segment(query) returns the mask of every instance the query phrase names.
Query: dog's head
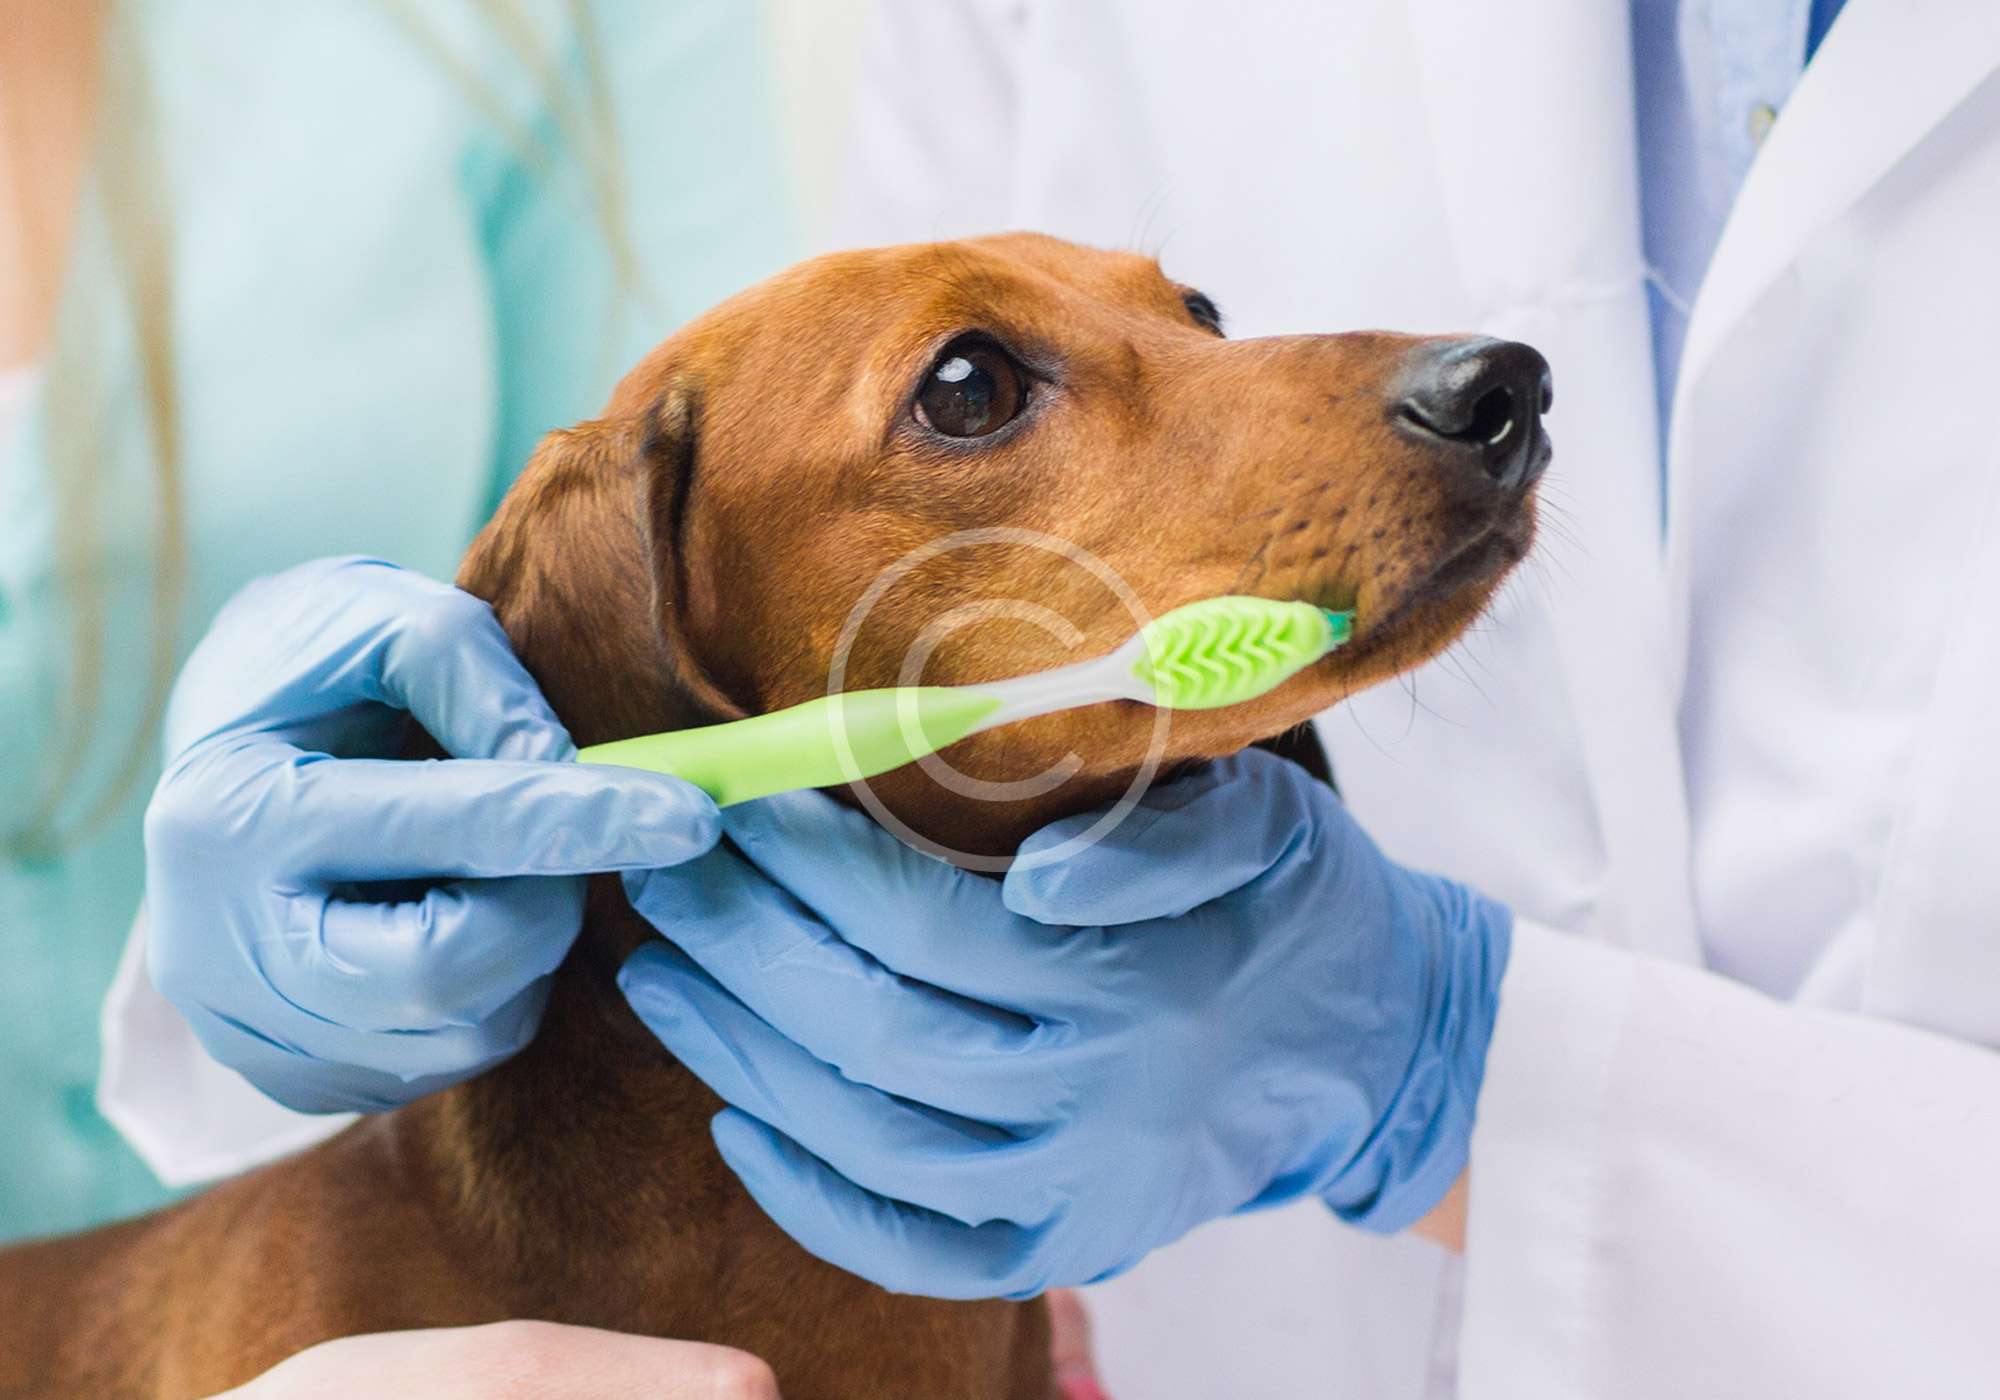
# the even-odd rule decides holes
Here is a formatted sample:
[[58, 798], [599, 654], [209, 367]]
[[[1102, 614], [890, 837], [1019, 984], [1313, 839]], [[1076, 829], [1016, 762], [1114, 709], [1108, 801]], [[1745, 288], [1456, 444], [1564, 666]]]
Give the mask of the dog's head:
[[[1242, 592], [1355, 610], [1354, 640], [1258, 702], [1170, 716], [1166, 759], [1220, 755], [1282, 730], [1447, 646], [1479, 613], [1534, 536], [1534, 484], [1547, 460], [1548, 370], [1528, 347], [1485, 340], [1364, 333], [1228, 341], [1209, 298], [1166, 277], [1155, 261], [1029, 234], [837, 254], [804, 263], [726, 302], [674, 335], [624, 378], [603, 418], [550, 436], [468, 558], [461, 582], [490, 600], [580, 744], [782, 707], [825, 693], [836, 671], [843, 689], [906, 683], [916, 654], [926, 683], [953, 684], [1020, 675], [1111, 650], [1148, 616], [1211, 595]], [[1076, 779], [1036, 798], [996, 805], [946, 789], [914, 766], [873, 782], [875, 794], [910, 826], [966, 850], [1005, 850], [1042, 820], [1114, 793], [1155, 744], [1155, 711], [1122, 702], [1053, 715], [968, 740], [943, 756], [974, 777], [1017, 781], [1080, 758]]]

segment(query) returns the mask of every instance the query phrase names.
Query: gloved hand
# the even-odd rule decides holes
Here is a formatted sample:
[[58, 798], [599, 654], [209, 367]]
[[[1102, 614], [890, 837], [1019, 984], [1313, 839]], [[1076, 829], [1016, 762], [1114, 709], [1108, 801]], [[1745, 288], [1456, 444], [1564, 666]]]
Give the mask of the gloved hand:
[[[580, 929], [585, 872], [671, 865], [709, 850], [719, 831], [714, 803], [691, 785], [648, 773], [565, 763], [575, 749], [484, 603], [461, 591], [377, 560], [320, 560], [251, 584], [224, 608], [182, 672], [166, 714], [167, 765], [146, 816], [148, 949], [154, 985], [185, 1014], [208, 1051], [279, 1102], [304, 1111], [389, 1108], [484, 1069], [527, 1044], [546, 1000], [547, 980]], [[455, 758], [447, 761], [392, 761], [413, 717]], [[369, 882], [448, 879], [419, 891], [367, 888]]]
[[[627, 874], [634, 905], [669, 936], [637, 951], [622, 972], [627, 998], [665, 1045], [731, 1104], [712, 1124], [721, 1154], [768, 1214], [811, 1252], [894, 1290], [948, 1297], [1019, 1296], [1111, 1276], [1210, 1218], [1316, 1193], [1349, 1222], [1386, 1232], [1414, 1223], [1442, 1198], [1462, 1170], [1512, 924], [1506, 909], [1459, 886], [1388, 862], [1330, 792], [1292, 764], [1250, 751], [1160, 789], [1098, 845], [1057, 864], [1018, 864], [1002, 883], [965, 873], [906, 847], [859, 815], [817, 794], [796, 794], [729, 810], [726, 846], [682, 870]], [[1047, 849], [1089, 824], [1086, 816], [1039, 832], [1022, 850]]]

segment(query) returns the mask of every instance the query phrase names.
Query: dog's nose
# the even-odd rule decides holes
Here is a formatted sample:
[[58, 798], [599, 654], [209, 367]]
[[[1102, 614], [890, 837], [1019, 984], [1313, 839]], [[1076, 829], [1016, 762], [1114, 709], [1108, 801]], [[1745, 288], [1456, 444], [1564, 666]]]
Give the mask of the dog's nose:
[[1527, 344], [1486, 338], [1452, 341], [1426, 353], [1410, 367], [1397, 408], [1402, 420], [1428, 436], [1464, 445], [1494, 482], [1506, 490], [1525, 486], [1537, 479], [1551, 456], [1541, 417], [1552, 405], [1550, 370], [1543, 356]]

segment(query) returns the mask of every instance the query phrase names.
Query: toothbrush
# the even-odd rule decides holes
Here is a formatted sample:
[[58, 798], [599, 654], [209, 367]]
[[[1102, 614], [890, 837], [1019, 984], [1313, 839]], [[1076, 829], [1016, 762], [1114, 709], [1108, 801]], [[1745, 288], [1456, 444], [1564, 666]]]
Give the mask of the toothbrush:
[[580, 750], [577, 761], [644, 769], [678, 776], [704, 789], [723, 807], [794, 789], [836, 786], [887, 772], [981, 731], [1040, 715], [1120, 699], [1171, 709], [1216, 709], [1260, 697], [1345, 642], [1351, 635], [1352, 615], [1302, 602], [1224, 595], [1179, 607], [1149, 622], [1115, 651], [1037, 674], [973, 685], [896, 687], [838, 693], [770, 713], [696, 729], [665, 732], [596, 745]]

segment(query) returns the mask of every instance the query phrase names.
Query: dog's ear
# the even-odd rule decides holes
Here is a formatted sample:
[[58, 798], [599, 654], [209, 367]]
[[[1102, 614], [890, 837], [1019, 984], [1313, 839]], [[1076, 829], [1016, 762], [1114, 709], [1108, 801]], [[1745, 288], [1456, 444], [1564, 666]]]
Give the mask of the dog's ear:
[[518, 654], [580, 746], [740, 714], [713, 684], [689, 645], [683, 619], [688, 564], [679, 547], [699, 444], [699, 394], [693, 385], [672, 382], [647, 411], [597, 420], [549, 434], [461, 563], [458, 585], [491, 603]]

